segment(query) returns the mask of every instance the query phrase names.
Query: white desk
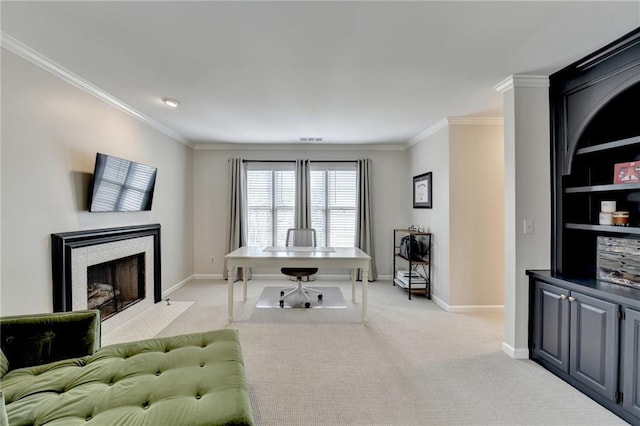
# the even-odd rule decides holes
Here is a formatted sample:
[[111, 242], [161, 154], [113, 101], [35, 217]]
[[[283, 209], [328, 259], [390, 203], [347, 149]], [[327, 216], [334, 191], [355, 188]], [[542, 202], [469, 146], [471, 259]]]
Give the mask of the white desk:
[[[234, 301], [233, 280], [233, 269], [241, 267], [294, 267], [299, 268], [314, 267], [345, 268], [352, 269], [352, 302], [356, 303], [356, 274], [358, 268], [362, 271], [362, 322], [367, 323], [367, 312], [368, 273], [370, 256], [358, 248], [341, 248], [337, 247], [332, 251], [322, 248], [311, 250], [307, 247], [296, 250], [292, 247], [282, 248], [248, 247], [244, 246], [226, 255], [228, 274], [228, 320], [230, 324], [233, 320], [233, 305]], [[243, 301], [247, 300], [247, 283], [246, 274], [243, 274]]]

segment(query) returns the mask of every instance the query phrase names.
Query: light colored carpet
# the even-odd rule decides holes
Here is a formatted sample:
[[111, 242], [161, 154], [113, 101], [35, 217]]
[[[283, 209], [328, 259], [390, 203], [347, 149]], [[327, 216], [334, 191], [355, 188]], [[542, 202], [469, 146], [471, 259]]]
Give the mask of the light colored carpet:
[[[502, 313], [456, 314], [446, 312], [420, 295], [408, 301], [406, 292], [385, 280], [369, 285], [369, 326], [364, 326], [358, 321], [331, 321], [330, 316], [349, 311], [359, 319], [360, 303], [354, 306], [348, 297], [348, 309], [288, 310], [255, 309], [255, 304], [265, 285], [273, 286], [275, 281], [253, 280], [249, 283], [248, 302], [241, 302], [241, 285], [236, 286], [235, 322], [230, 326], [239, 330], [241, 339], [254, 418], [258, 425], [606, 425], [626, 424], [616, 416], [533, 362], [511, 359], [500, 350], [503, 331]], [[226, 283], [202, 280], [190, 283], [173, 294], [172, 300], [197, 301], [159, 334], [163, 336], [226, 327]], [[258, 323], [252, 315], [254, 311], [320, 313], [327, 323], [301, 316], [282, 322], [270, 320]], [[350, 283], [330, 282], [332, 286], [338, 284], [344, 294], [351, 295]]]
[[101, 346], [106, 346], [112, 344], [152, 338], [172, 322], [194, 304], [190, 301], [176, 301], [169, 304], [162, 302], [155, 304], [115, 329], [101, 337]]

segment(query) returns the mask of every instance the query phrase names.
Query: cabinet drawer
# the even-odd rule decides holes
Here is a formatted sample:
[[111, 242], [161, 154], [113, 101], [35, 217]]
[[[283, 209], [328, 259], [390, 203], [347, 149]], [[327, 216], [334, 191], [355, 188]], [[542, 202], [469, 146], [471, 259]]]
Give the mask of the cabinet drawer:
[[626, 245], [624, 239], [622, 238], [599, 236], [597, 239], [597, 244], [598, 252], [612, 252], [621, 253], [625, 252]]
[[598, 272], [597, 279], [635, 288], [640, 288], [640, 271], [636, 270], [630, 270], [617, 267], [615, 268], [609, 268], [602, 265], [598, 267]]
[[625, 253], [632, 255], [635, 255], [640, 257], [640, 240], [631, 239], [630, 238], [625, 246]]

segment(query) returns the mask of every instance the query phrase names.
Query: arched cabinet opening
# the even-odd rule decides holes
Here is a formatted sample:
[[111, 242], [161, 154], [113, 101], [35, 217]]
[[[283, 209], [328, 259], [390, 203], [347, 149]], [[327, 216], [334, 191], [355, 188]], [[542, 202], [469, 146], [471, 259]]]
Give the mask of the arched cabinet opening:
[[[563, 254], [563, 273], [570, 276], [583, 277], [596, 277], [596, 267], [597, 237], [604, 235], [640, 235], [640, 181], [617, 183], [615, 178], [616, 164], [636, 162], [640, 173], [640, 113], [636, 105], [640, 96], [640, 83], [637, 83], [616, 96], [597, 113], [582, 133], [572, 159], [571, 174], [562, 176], [562, 192]], [[628, 212], [627, 226], [612, 225], [608, 214], [602, 217], [602, 202], [615, 202], [615, 211]]]
[[[551, 76], [551, 90], [554, 156], [553, 193], [554, 204], [552, 234], [552, 271], [567, 277], [595, 279], [598, 274], [598, 237], [631, 238], [640, 241], [640, 179], [616, 180], [616, 165], [634, 162], [638, 163], [625, 171], [640, 174], [640, 58], [640, 32], [635, 30], [624, 44], [613, 44], [619, 51], [605, 49], [610, 55], [594, 55], [600, 61], [597, 66], [583, 68], [579, 65], [571, 66]], [[615, 211], [628, 213], [625, 226], [614, 225], [609, 214], [602, 216], [604, 202], [615, 202]]]

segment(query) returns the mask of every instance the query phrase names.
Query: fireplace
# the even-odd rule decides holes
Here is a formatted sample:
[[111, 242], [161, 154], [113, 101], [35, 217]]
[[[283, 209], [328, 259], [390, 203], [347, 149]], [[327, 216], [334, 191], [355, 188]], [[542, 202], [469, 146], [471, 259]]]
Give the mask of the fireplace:
[[112, 316], [138, 302], [145, 299], [145, 256], [143, 252], [133, 255], [90, 266], [87, 269], [87, 309], [98, 309], [103, 320]]
[[160, 224], [145, 225], [52, 234], [53, 307], [55, 312], [90, 309], [100, 309], [103, 332], [116, 327], [161, 300], [160, 237]]

